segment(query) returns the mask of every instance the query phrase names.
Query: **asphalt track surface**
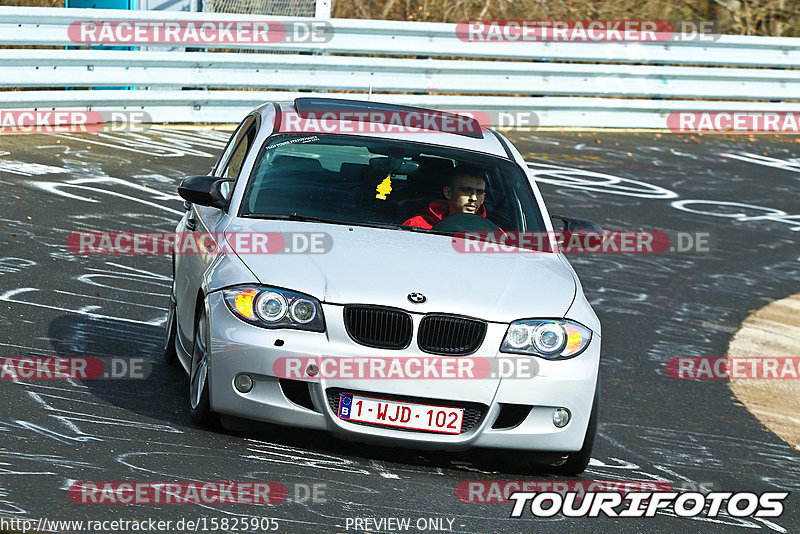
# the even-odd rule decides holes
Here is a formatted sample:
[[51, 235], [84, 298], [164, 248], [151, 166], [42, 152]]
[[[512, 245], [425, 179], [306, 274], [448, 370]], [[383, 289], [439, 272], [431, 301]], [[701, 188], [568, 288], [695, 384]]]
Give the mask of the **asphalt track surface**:
[[[793, 491], [780, 518], [679, 518], [664, 512], [653, 518], [509, 518], [510, 504], [463, 503], [455, 496], [458, 483], [469, 480], [565, 480], [548, 474], [525, 474], [514, 469], [514, 453], [500, 459], [480, 453], [436, 453], [353, 444], [318, 433], [251, 424], [241, 431], [210, 431], [193, 427], [187, 413], [187, 378], [160, 359], [171, 264], [166, 256], [76, 256], [65, 248], [69, 233], [88, 230], [169, 231], [183, 212], [175, 188], [182, 176], [207, 173], [228, 134], [219, 132], [150, 130], [147, 134], [23, 135], [0, 137], [0, 175], [4, 204], [0, 216], [0, 356], [114, 356], [150, 360], [153, 373], [145, 380], [0, 381], [0, 515], [39, 519], [160, 519], [242, 517], [277, 517], [280, 532], [345, 532], [347, 517], [404, 517], [412, 519], [412, 533], [419, 518], [452, 519], [455, 532], [800, 532], [800, 454], [766, 430], [732, 397], [725, 380], [674, 380], [665, 374], [665, 362], [674, 356], [723, 356], [731, 335], [750, 310], [798, 291], [800, 284], [800, 161], [795, 138], [663, 135], [648, 133], [528, 133], [511, 136], [538, 174], [541, 189], [551, 212], [593, 219], [607, 229], [709, 232], [710, 252], [574, 255], [570, 258], [603, 325], [601, 424], [591, 466], [578, 480], [655, 480], [704, 491]], [[79, 505], [70, 501], [67, 490], [73, 481], [276, 481], [289, 487], [289, 499], [275, 506], [221, 505]], [[295, 484], [325, 484], [325, 502], [294, 502]]]

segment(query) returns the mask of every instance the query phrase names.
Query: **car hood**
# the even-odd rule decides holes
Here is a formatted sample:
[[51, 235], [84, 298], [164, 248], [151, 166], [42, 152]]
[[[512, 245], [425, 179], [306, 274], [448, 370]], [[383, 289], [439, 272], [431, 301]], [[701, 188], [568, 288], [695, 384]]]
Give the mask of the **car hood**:
[[[341, 304], [369, 304], [395, 307], [418, 313], [451, 313], [504, 323], [523, 318], [540, 317], [563, 317], [574, 300], [576, 283], [570, 270], [552, 253], [465, 253], [454, 250], [451, 237], [437, 235], [354, 226], [274, 220], [235, 219], [225, 232], [271, 232], [290, 233], [325, 233], [332, 246], [326, 253], [243, 254], [239, 256], [262, 284], [306, 293], [326, 303]], [[421, 293], [427, 298], [423, 304], [412, 303], [407, 296], [413, 292]]]

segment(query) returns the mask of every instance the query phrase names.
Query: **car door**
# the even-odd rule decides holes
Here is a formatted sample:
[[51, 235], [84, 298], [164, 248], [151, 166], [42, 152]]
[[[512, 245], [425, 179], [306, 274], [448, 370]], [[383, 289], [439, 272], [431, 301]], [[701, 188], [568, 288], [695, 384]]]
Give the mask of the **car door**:
[[[175, 292], [177, 301], [178, 325], [178, 332], [184, 347], [191, 347], [193, 341], [197, 296], [202, 286], [204, 275], [217, 254], [200, 246], [196, 252], [189, 247], [185, 251], [177, 250], [175, 254]], [[258, 115], [252, 113], [243, 120], [232, 135], [225, 149], [212, 170], [211, 175], [224, 179], [236, 180], [241, 172], [242, 164], [252, 147], [258, 131], [259, 121]], [[221, 226], [224, 221], [226, 213], [220, 209], [206, 206], [190, 205], [179, 230], [190, 232], [196, 232], [198, 236], [208, 232], [213, 236], [222, 230]], [[222, 192], [229, 200], [233, 190], [232, 183], [222, 188]]]

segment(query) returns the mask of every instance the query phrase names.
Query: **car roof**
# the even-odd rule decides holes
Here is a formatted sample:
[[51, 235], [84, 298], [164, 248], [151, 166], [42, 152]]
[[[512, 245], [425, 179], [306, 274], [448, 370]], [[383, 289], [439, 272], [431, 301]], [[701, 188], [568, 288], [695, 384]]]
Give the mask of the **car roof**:
[[[337, 113], [342, 112], [344, 117], [353, 112], [386, 112], [386, 116], [392, 115], [407, 118], [412, 114], [420, 114], [429, 119], [434, 119], [433, 124], [446, 125], [448, 120], [452, 123], [455, 118], [463, 128], [456, 128], [446, 131], [421, 128], [416, 132], [408, 132], [398, 133], [390, 131], [382, 131], [380, 126], [360, 130], [352, 135], [417, 142], [484, 153], [509, 159], [509, 155], [502, 143], [491, 129], [481, 127], [475, 120], [463, 115], [457, 115], [436, 110], [406, 106], [346, 97], [342, 98], [326, 98], [312, 97], [298, 98], [291, 102], [265, 103], [257, 108], [266, 122], [274, 119], [275, 104], [283, 117], [291, 113], [305, 118], [309, 112], [320, 118], [327, 111]], [[337, 133], [344, 136], [346, 131], [352, 131], [353, 122], [326, 119], [326, 124], [330, 127], [328, 131], [319, 130], [308, 133]], [[297, 129], [292, 130], [287, 124], [287, 120], [276, 120], [271, 126], [277, 125], [276, 133], [298, 133]], [[391, 130], [391, 123], [371, 120], [371, 123], [381, 123]]]

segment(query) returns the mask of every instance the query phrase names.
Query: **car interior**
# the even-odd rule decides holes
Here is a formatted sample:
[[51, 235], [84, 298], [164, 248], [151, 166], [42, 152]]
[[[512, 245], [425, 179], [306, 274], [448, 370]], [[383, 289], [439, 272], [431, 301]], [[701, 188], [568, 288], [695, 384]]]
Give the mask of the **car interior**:
[[[331, 219], [401, 225], [405, 221], [423, 212], [431, 202], [445, 200], [442, 190], [449, 174], [456, 168], [457, 162], [453, 159], [430, 154], [369, 153], [365, 151], [357, 157], [334, 159], [298, 149], [290, 153], [273, 154], [265, 158], [257, 165], [242, 213], [246, 216], [287, 215], [294, 213]], [[512, 188], [503, 177], [499, 169], [484, 167], [487, 181], [487, 195], [485, 203], [488, 219], [499, 227], [512, 230], [522, 228], [522, 210]]]

